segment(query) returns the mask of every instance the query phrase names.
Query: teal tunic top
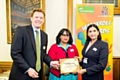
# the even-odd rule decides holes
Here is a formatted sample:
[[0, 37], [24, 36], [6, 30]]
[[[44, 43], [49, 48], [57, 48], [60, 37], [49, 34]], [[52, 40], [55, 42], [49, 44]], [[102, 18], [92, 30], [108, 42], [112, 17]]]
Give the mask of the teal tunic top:
[[[49, 79], [50, 80], [78, 80], [78, 75], [76, 74], [77, 75], [73, 74], [69, 74], [63, 75], [65, 74], [61, 74], [61, 76], [59, 77], [56, 76], [51, 73], [50, 72]], [[70, 45], [69, 44], [65, 47], [64, 47], [60, 44], [59, 43], [60, 48], [61, 46], [66, 52], [67, 50]]]

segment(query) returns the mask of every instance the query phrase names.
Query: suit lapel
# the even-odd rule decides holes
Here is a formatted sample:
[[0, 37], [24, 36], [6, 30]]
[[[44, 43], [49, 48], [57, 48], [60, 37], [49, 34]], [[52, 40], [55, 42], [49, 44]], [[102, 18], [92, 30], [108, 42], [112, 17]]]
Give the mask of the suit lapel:
[[41, 49], [42, 51], [43, 41], [44, 43], [43, 37], [43, 33], [40, 29], [41, 35]]
[[[87, 54], [90, 50], [93, 50], [94, 47], [96, 46], [96, 45], [99, 41], [98, 39], [96, 42], [90, 47], [86, 53]], [[85, 48], [85, 51], [87, 47]], [[90, 44], [88, 43], [88, 44]], [[87, 46], [89, 46], [87, 45]]]
[[86, 53], [86, 49], [89, 43], [89, 41], [87, 41], [84, 46], [85, 46], [83, 50], [83, 55], [87, 54]]
[[36, 52], [35, 42], [33, 30], [31, 25], [27, 27], [28, 29], [27, 28], [28, 32], [32, 46], [35, 52]]

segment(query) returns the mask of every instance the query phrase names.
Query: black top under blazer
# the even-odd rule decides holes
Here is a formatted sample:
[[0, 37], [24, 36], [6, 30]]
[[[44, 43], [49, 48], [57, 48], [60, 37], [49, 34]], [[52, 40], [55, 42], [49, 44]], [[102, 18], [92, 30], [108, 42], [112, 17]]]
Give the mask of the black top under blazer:
[[[18, 27], [17, 30], [14, 35], [12, 40], [11, 51], [11, 56], [13, 60], [12, 68], [10, 73], [9, 80], [34, 80], [33, 78], [29, 77], [27, 73], [25, 73], [30, 67], [35, 69], [36, 65], [36, 49], [34, 35], [33, 29], [31, 25], [23, 27]], [[50, 65], [51, 58], [46, 54], [46, 52], [48, 40], [47, 34], [41, 30], [40, 29], [41, 35], [41, 66], [42, 64], [41, 69], [39, 72], [39, 78], [40, 76], [39, 80], [44, 80], [43, 77], [43, 62], [45, 62], [49, 67]]]
[[108, 44], [106, 42], [99, 40], [98, 40], [87, 50], [89, 51], [85, 52], [87, 47], [89, 43], [89, 41], [86, 42], [84, 47], [82, 51], [83, 58], [88, 58], [87, 64], [82, 62], [82, 67], [84, 70], [85, 68], [87, 72], [86, 73], [82, 75], [82, 80], [104, 80], [104, 76], [103, 72], [105, 68], [108, 61]]

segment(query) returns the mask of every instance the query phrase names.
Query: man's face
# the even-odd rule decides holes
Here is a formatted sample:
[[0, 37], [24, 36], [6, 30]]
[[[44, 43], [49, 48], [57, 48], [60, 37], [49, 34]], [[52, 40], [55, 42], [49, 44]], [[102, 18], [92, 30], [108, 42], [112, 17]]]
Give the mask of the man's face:
[[32, 26], [39, 29], [41, 27], [45, 20], [44, 14], [41, 12], [35, 12], [31, 18]]

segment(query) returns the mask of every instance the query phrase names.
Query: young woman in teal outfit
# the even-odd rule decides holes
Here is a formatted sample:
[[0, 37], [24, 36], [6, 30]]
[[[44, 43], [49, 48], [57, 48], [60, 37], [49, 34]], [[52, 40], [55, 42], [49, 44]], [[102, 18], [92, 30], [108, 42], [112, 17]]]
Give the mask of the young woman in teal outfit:
[[[48, 54], [51, 58], [51, 59], [55, 61], [59, 61], [59, 59], [68, 58], [73, 58], [77, 56], [79, 56], [78, 51], [76, 47], [73, 43], [73, 39], [71, 34], [69, 30], [64, 28], [62, 29], [61, 29], [56, 38], [56, 43], [51, 46], [48, 52]], [[56, 69], [50, 68], [50, 73], [49, 80], [78, 80], [78, 76], [77, 73], [64, 74], [60, 74], [60, 70], [58, 69]]]

